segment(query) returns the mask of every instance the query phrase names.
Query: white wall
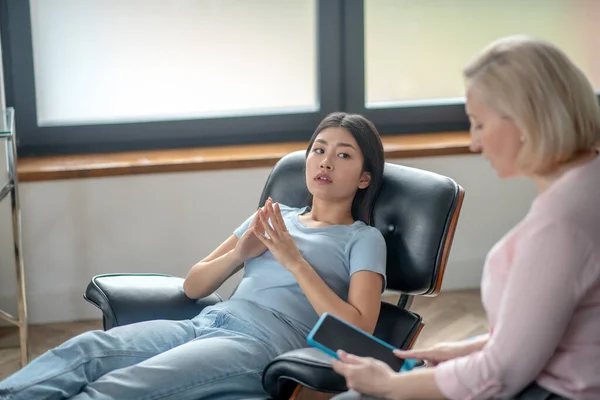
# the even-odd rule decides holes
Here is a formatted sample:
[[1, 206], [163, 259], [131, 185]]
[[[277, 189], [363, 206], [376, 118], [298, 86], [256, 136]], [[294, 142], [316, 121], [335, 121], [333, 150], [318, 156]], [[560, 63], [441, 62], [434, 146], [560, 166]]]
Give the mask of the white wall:
[[[99, 311], [82, 299], [82, 294], [91, 277], [96, 274], [115, 272], [158, 272], [184, 276], [191, 265], [208, 253], [233, 231], [256, 207], [269, 168], [240, 170], [179, 173], [25, 183], [21, 185], [24, 239], [24, 251], [30, 321], [34, 323], [95, 318], [99, 317]], [[523, 180], [499, 181], [486, 162], [472, 155], [400, 160], [396, 162], [445, 174], [457, 180], [467, 191], [444, 283], [444, 289], [477, 287], [486, 251], [525, 214], [535, 193], [533, 185]], [[0, 214], [0, 308], [15, 310], [12, 253], [5, 229], [9, 226], [9, 207], [1, 206]], [[239, 278], [239, 273], [218, 291], [228, 297]]]

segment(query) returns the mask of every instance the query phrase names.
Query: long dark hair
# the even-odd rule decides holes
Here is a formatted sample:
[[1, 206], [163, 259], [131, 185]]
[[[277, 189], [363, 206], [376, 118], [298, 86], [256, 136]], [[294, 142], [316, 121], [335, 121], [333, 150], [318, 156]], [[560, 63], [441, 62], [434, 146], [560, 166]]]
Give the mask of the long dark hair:
[[[363, 155], [364, 160], [363, 165], [363, 172], [367, 172], [371, 174], [371, 180], [369, 185], [364, 189], [358, 189], [353, 200], [351, 212], [354, 219], [362, 221], [368, 225], [372, 225], [372, 215], [375, 199], [381, 186], [385, 161], [382, 142], [379, 134], [373, 123], [361, 115], [341, 112], [336, 112], [330, 114], [323, 119], [318, 126], [310, 139], [306, 153], [307, 158], [310, 153], [313, 144], [318, 134], [327, 128], [338, 127], [344, 128], [350, 132], [356, 141]], [[312, 202], [312, 195], [310, 195], [309, 202]]]

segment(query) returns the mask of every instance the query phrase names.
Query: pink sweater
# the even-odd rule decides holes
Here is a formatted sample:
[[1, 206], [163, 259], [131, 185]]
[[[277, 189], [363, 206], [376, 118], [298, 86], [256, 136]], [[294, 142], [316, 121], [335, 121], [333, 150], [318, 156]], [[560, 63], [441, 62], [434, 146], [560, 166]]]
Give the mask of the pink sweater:
[[483, 350], [440, 364], [436, 369], [436, 381], [443, 394], [453, 400], [494, 399], [516, 394], [534, 380], [542, 387], [568, 398], [586, 400], [600, 400], [600, 155], [591, 163], [569, 171], [535, 199], [527, 216], [502, 239], [489, 253], [485, 263], [481, 289], [483, 302], [491, 328], [490, 339]]

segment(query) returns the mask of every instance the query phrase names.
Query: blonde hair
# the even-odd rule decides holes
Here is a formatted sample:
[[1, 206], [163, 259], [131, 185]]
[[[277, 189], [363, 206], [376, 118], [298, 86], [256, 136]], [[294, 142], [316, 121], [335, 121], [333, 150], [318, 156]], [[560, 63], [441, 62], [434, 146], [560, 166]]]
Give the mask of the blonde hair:
[[524, 142], [517, 159], [519, 170], [533, 174], [542, 174], [549, 173], [578, 155], [593, 148], [600, 138], [600, 107], [592, 86], [583, 73], [560, 49], [548, 42], [524, 36], [513, 36], [494, 41], [465, 67], [463, 72], [468, 86], [482, 95], [486, 105], [505, 117], [510, 118], [522, 132]]

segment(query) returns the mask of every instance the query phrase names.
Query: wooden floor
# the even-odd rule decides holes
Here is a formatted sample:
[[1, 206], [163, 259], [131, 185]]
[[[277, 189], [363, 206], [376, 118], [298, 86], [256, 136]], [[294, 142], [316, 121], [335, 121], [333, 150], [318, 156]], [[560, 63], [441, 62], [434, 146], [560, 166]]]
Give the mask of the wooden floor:
[[[470, 290], [466, 291], [444, 292], [433, 298], [416, 298], [411, 309], [424, 317], [425, 326], [415, 346], [416, 348], [428, 346], [440, 341], [460, 340], [478, 334], [486, 332], [488, 327], [480, 301], [479, 291]], [[30, 349], [32, 357], [36, 357], [47, 350], [56, 346], [76, 335], [89, 330], [101, 329], [101, 321], [83, 321], [79, 322], [57, 323], [42, 325], [31, 325], [30, 330]], [[16, 330], [12, 328], [0, 328], [0, 381], [19, 369], [19, 353], [17, 348], [4, 348], [6, 344], [16, 342], [17, 334]]]

